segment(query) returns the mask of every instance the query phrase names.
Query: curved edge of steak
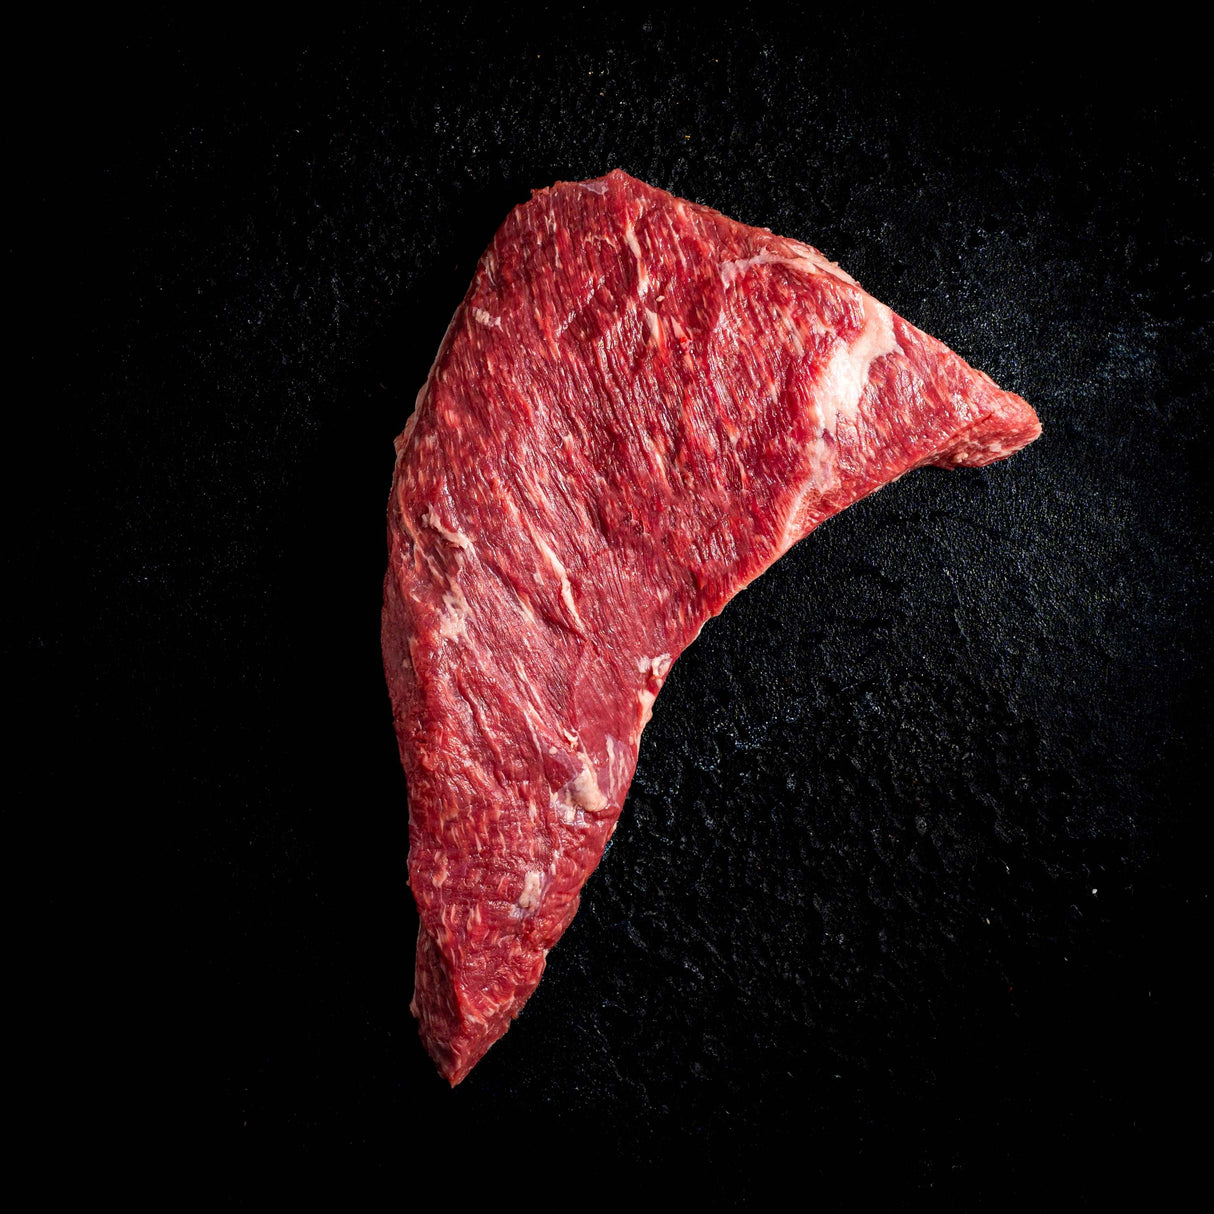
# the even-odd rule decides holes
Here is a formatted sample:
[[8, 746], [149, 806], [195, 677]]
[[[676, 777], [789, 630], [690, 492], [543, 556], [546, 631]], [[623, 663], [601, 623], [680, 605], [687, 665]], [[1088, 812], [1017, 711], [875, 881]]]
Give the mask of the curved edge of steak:
[[576, 913], [580, 891], [615, 828], [635, 767], [639, 738], [670, 667], [712, 614], [823, 520], [916, 466], [978, 467], [1011, 454], [1041, 432], [1035, 412], [936, 340], [904, 322], [812, 247], [739, 223], [616, 171], [593, 181], [557, 184], [513, 210], [485, 252], [397, 445], [383, 616], [383, 655], [410, 807], [410, 880], [420, 915], [414, 1010], [426, 1049], [452, 1084], [459, 1082], [508, 1027], [540, 980], [547, 955]]

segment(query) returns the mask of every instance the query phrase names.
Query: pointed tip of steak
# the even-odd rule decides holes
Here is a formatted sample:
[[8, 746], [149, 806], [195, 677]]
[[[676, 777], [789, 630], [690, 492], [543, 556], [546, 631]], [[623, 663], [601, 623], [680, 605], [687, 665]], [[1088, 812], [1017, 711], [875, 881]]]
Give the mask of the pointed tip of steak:
[[422, 1042], [443, 1078], [453, 1087], [462, 1082], [494, 1043], [504, 1035], [539, 981], [543, 968], [542, 959], [533, 981], [515, 985], [511, 996], [486, 1016], [485, 999], [471, 1000], [452, 977], [452, 967], [444, 958], [436, 941], [422, 925], [418, 934], [414, 996], [409, 1008], [417, 1020]]
[[460, 1006], [460, 1000], [434, 940], [422, 926], [418, 936], [414, 995], [410, 1007], [418, 1022], [421, 1040], [441, 1075], [454, 1087], [465, 1078], [493, 1042], [486, 1032], [476, 1034]]
[[932, 461], [933, 466], [949, 469], [963, 467], [979, 468], [1009, 457], [1039, 437], [1042, 429], [1038, 416], [1026, 401], [1012, 393], [999, 392], [992, 408], [982, 419], [956, 436], [946, 451]]

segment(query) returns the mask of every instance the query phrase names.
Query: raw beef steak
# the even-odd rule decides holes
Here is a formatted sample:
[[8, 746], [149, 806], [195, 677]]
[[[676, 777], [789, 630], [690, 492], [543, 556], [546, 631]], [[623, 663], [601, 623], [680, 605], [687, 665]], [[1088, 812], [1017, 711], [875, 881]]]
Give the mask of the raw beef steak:
[[980, 466], [1009, 455], [1040, 433], [1034, 410], [869, 295], [814, 248], [741, 224], [615, 171], [603, 178], [545, 189], [510, 214], [483, 257], [400, 438], [391, 499], [382, 642], [410, 808], [410, 880], [421, 918], [413, 1006], [425, 1046], [452, 1085], [463, 1079], [530, 997], [617, 823], [652, 706], [672, 663], [731, 597], [825, 519], [916, 466]]

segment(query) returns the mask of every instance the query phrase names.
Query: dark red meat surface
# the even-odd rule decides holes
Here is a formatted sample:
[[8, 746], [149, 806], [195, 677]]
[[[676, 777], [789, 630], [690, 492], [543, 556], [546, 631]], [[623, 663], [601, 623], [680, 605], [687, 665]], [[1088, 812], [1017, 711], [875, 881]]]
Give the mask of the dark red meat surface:
[[1008, 456], [1040, 433], [1034, 410], [881, 304], [817, 251], [614, 173], [595, 181], [557, 184], [512, 211], [486, 251], [396, 447], [383, 623], [383, 655], [410, 801], [410, 879], [420, 916], [413, 1009], [426, 1047], [452, 1085], [461, 1080], [509, 1025], [540, 980], [547, 955], [574, 916], [582, 887], [614, 830], [633, 774], [641, 732], [672, 663], [731, 597], [825, 519], [913, 467], [980, 465]]

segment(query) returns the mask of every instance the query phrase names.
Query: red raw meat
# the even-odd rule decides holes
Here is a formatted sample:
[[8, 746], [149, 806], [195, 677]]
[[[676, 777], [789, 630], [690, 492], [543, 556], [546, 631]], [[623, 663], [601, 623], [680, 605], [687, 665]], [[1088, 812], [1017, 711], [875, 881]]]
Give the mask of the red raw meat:
[[546, 957], [577, 911], [580, 891], [614, 830], [634, 771], [640, 736], [669, 668], [711, 615], [826, 518], [916, 466], [980, 466], [1009, 455], [1039, 435], [1039, 421], [1028, 404], [892, 313], [814, 248], [740, 223], [615, 171], [603, 178], [544, 189], [510, 214], [484, 255], [397, 445], [381, 641], [410, 808], [410, 880], [421, 918], [413, 1005], [425, 1046], [451, 1084], [459, 1083], [509, 1025], [540, 980]]

